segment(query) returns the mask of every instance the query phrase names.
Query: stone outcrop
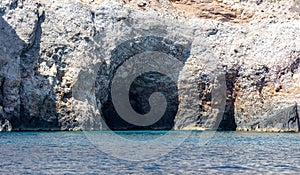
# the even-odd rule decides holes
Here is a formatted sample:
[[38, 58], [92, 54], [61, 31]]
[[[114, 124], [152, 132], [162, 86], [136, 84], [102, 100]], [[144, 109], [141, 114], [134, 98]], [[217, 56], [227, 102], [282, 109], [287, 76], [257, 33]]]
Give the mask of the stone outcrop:
[[244, 126], [240, 126], [239, 130], [250, 131], [271, 132], [298, 132], [299, 130], [299, 116], [297, 108], [297, 104], [290, 104], [292, 105], [282, 109], [270, 109], [270, 111], [267, 111], [266, 115], [261, 117], [255, 121], [248, 123]]
[[[299, 1], [287, 1], [255, 0], [243, 1], [215, 0], [163, 0], [159, 1], [121, 0], [108, 1], [104, 0], [31, 1], [27, 0], [2, 0], [0, 7], [0, 131], [19, 130], [82, 130], [117, 129], [184, 129], [207, 130], [212, 129], [254, 131], [272, 131], [276, 132], [299, 131], [300, 77], [300, 16]], [[119, 67], [136, 55], [149, 52], [161, 53], [177, 59], [183, 66], [173, 75], [178, 75], [175, 82], [167, 76], [155, 72], [141, 75], [134, 81], [128, 94], [132, 108], [140, 114], [145, 114], [152, 110], [148, 100], [153, 92], [160, 91], [166, 98], [167, 104], [166, 111], [157, 123], [147, 126], [136, 126], [127, 122], [119, 116], [112, 101], [111, 87], [114, 76]], [[154, 62], [135, 62], [151, 67]], [[124, 78], [135, 69], [130, 69], [124, 73]]]

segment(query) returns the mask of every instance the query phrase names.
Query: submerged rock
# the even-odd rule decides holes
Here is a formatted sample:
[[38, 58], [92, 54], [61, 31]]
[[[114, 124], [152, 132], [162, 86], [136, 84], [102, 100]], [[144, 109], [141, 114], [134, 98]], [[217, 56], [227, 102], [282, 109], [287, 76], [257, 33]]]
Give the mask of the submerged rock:
[[[270, 1], [190, 1], [179, 1], [167, 0], [155, 1], [99, 0], [35, 1], [23, 0], [9, 1], [5, 0], [0, 2], [0, 105], [2, 109], [0, 113], [0, 130], [84, 130], [119, 129], [156, 129], [235, 130], [283, 132], [288, 131], [299, 131], [299, 120], [297, 104], [300, 104], [300, 27], [299, 12], [296, 2]], [[165, 60], [157, 65], [166, 64], [167, 70], [159, 70], [175, 76], [171, 78], [161, 74], [144, 74], [133, 81], [128, 94], [129, 102], [133, 110], [140, 114], [146, 114], [152, 110], [149, 100], [154, 92], [161, 91], [166, 98], [167, 106], [160, 100], [156, 106], [167, 108], [157, 123], [146, 126], [136, 126], [120, 116], [112, 99], [112, 83], [117, 70], [127, 61], [138, 55], [146, 54], [153, 59], [160, 54], [178, 60], [178, 66]], [[122, 72], [123, 79], [140, 70], [134, 69], [142, 65], [145, 70], [157, 67], [155, 62], [137, 62]]]

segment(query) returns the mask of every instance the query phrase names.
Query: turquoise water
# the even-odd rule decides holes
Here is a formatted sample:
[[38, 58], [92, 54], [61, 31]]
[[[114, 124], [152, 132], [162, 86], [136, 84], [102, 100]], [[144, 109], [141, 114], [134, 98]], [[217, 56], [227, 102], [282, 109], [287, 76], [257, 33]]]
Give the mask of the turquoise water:
[[[104, 151], [88, 139], [87, 134], [83, 132], [13, 132], [11, 133], [0, 133], [0, 174], [124, 174], [180, 174], [219, 173], [223, 174], [242, 173], [263, 173], [267, 172], [278, 173], [298, 173], [300, 170], [300, 138], [298, 133], [257, 133], [235, 132], [218, 132], [204, 145], [199, 144], [201, 141], [201, 132], [192, 132], [184, 141], [181, 145], [172, 150], [161, 150], [168, 152], [148, 161], [134, 161], [124, 160], [116, 158]], [[132, 132], [117, 132], [118, 135], [131, 141], [138, 142], [147, 140], [150, 142], [166, 134], [165, 131], [145, 132]], [[116, 146], [123, 144], [124, 140], [113, 139], [115, 140], [106, 139], [109, 133], [105, 132], [90, 132], [95, 136], [101, 140], [100, 146], [112, 141]], [[171, 136], [175, 139], [182, 132], [172, 132]], [[113, 151], [115, 147], [110, 145]], [[152, 150], [145, 149], [144, 152]], [[173, 139], [169, 138], [171, 143]]]

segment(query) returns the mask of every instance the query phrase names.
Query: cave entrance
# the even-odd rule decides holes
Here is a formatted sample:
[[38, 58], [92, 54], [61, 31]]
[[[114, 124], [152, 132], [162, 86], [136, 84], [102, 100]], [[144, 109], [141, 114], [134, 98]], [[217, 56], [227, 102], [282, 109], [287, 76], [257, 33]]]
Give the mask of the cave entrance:
[[151, 125], [147, 126], [137, 126], [129, 123], [121, 118], [116, 111], [112, 102], [111, 97], [104, 106], [102, 110], [106, 124], [113, 130], [171, 130], [174, 125], [174, 121], [178, 108], [178, 89], [176, 83], [171, 80], [172, 79], [165, 75], [155, 72], [148, 72], [136, 78], [134, 82], [131, 85], [129, 93], [129, 97], [130, 103], [132, 107], [137, 113], [142, 114], [147, 114], [150, 110], [149, 99], [150, 95], [156, 92], [160, 92], [165, 96], [167, 103], [167, 107], [165, 112], [163, 116], [155, 123]]
[[156, 72], [146, 72], [136, 78], [130, 86], [129, 97], [129, 101], [132, 108], [141, 115], [146, 114], [150, 111], [149, 98], [154, 92], [159, 92], [164, 95], [167, 102], [167, 106], [163, 116], [154, 124], [147, 126], [137, 126], [129, 123], [122, 119], [117, 113], [111, 98], [111, 84], [115, 73], [120, 66], [127, 60], [134, 56], [145, 52], [154, 51], [169, 55], [177, 59], [184, 64], [190, 54], [191, 43], [187, 43], [186, 45], [177, 44], [167, 38], [155, 36], [144, 36], [146, 37], [135, 38], [124, 42], [118, 45], [115, 49], [111, 51], [110, 60], [109, 64], [103, 62], [100, 66], [96, 82], [96, 95], [100, 103], [103, 118], [107, 126], [112, 130], [168, 130], [172, 129], [174, 125], [174, 121], [178, 108], [178, 91], [177, 82], [173, 82], [171, 78], [163, 74]]

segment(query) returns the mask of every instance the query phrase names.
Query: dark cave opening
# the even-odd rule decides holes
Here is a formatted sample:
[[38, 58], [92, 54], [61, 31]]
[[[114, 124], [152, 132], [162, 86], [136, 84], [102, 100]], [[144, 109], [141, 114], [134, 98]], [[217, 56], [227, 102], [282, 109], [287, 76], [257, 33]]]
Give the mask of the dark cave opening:
[[[107, 126], [112, 130], [168, 130], [173, 129], [175, 122], [175, 117], [177, 113], [179, 104], [177, 82], [173, 82], [170, 77], [158, 72], [147, 72], [137, 77], [130, 86], [129, 94], [124, 94], [129, 96], [130, 107], [137, 113], [143, 115], [151, 111], [149, 101], [149, 97], [156, 92], [161, 92], [167, 101], [167, 106], [163, 116], [155, 123], [150, 125], [144, 126], [135, 125], [128, 122], [121, 118], [117, 112], [112, 101], [111, 92], [111, 84], [116, 72], [119, 68], [125, 62], [142, 53], [151, 52], [157, 52], [169, 55], [179, 60], [184, 64], [190, 56], [191, 43], [184, 45], [177, 44], [170, 40], [162, 37], [152, 36], [147, 36], [128, 40], [118, 45], [115, 49], [111, 51], [110, 60], [110, 64], [104, 63], [100, 65], [96, 85], [96, 95], [100, 103], [102, 116]], [[237, 74], [237, 70], [230, 70], [226, 75], [227, 96], [226, 101], [225, 112], [218, 126], [218, 130], [235, 130], [236, 126], [234, 118], [234, 107], [235, 95], [233, 90]], [[130, 66], [126, 71], [129, 73], [134, 72], [135, 64], [143, 64], [148, 66], [148, 62], [141, 62], [137, 61]], [[202, 116], [200, 121], [205, 120], [206, 116]], [[122, 82], [117, 85], [122, 87]], [[200, 106], [198, 110], [202, 110]], [[127, 109], [127, 107], [122, 108]]]
[[234, 114], [235, 116], [235, 101], [236, 99], [235, 86], [238, 74], [238, 68], [235, 69], [231, 69], [227, 71], [225, 75], [226, 83], [226, 103], [223, 116], [221, 121], [218, 127], [218, 130], [223, 131], [235, 131], [237, 127], [237, 123], [236, 125]]
[[[102, 116], [107, 126], [112, 130], [169, 130], [173, 128], [174, 124], [174, 120], [177, 113], [179, 103], [178, 100], [178, 91], [177, 82], [173, 82], [170, 77], [166, 76], [165, 74], [157, 73], [161, 71], [151, 72], [148, 71], [137, 77], [130, 86], [129, 94], [128, 94], [131, 107], [137, 113], [142, 115], [146, 114], [150, 111], [149, 98], [153, 93], [160, 92], [165, 97], [167, 104], [166, 110], [161, 118], [156, 122], [147, 126], [137, 126], [124, 121], [117, 113], [112, 101], [111, 90], [112, 80], [120, 66], [137, 55], [149, 52], [157, 52], [161, 54], [165, 54], [177, 59], [184, 64], [187, 59], [190, 56], [191, 42], [189, 41], [183, 45], [164, 37], [156, 36], [144, 36], [124, 41], [111, 51], [110, 59], [109, 63], [103, 63], [100, 65], [96, 83], [96, 95], [100, 103]], [[136, 61], [129, 69], [128, 74], [134, 69], [135, 64], [149, 65], [147, 63]], [[169, 70], [175, 75], [179, 72]]]
[[163, 94], [166, 99], [167, 103], [167, 107], [163, 116], [155, 123], [151, 125], [147, 126], [137, 126], [127, 122], [120, 117], [117, 112], [110, 96], [108, 100], [104, 105], [102, 109], [103, 116], [106, 123], [111, 130], [171, 130], [174, 125], [174, 121], [178, 108], [178, 89], [176, 83], [172, 81], [169, 77], [160, 73], [154, 72], [148, 72], [139, 76], [135, 80], [131, 85], [129, 93], [129, 97], [130, 103], [132, 107], [137, 113], [141, 114], [145, 114], [150, 111], [149, 98], [154, 92], [159, 92]]

